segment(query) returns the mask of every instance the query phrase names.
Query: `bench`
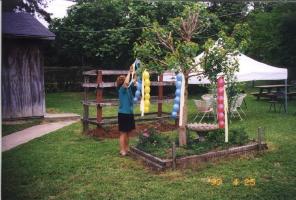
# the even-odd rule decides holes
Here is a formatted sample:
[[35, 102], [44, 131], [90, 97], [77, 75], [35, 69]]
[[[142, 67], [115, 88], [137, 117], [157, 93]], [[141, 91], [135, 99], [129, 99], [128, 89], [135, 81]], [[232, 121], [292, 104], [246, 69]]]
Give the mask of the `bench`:
[[257, 97], [257, 101], [258, 99], [259, 101], [260, 97], [270, 98], [270, 97], [272, 93], [262, 92], [264, 93], [254, 92], [250, 94], [254, 96]]
[[291, 92], [287, 93], [288, 99], [291, 100], [292, 100], [293, 96], [296, 96], [296, 90], [295, 92]]

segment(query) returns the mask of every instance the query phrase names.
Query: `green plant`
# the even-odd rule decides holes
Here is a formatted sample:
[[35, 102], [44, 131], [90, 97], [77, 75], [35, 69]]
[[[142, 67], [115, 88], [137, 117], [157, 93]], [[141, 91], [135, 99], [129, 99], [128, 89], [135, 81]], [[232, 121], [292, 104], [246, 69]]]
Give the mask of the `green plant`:
[[154, 149], [161, 149], [168, 148], [170, 145], [170, 141], [168, 136], [160, 134], [155, 130], [157, 129], [151, 128], [147, 129], [144, 129], [142, 133], [141, 133], [139, 137], [139, 141], [136, 146], [137, 148], [150, 152]]
[[230, 131], [229, 138], [229, 142], [232, 144], [237, 144], [241, 145], [247, 143], [249, 141], [249, 137], [248, 137], [247, 133], [244, 128], [240, 127], [239, 128], [231, 129]]
[[213, 131], [208, 132], [207, 137], [206, 135], [206, 140], [209, 142], [214, 143], [215, 146], [217, 146], [222, 143], [224, 142], [224, 130], [222, 129], [218, 129]]

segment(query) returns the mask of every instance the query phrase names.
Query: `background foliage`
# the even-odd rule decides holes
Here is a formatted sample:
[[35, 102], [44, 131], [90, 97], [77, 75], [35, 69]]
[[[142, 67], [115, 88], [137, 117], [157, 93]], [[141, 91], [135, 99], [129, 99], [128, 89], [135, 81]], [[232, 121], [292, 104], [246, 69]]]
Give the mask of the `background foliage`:
[[[118, 69], [126, 69], [135, 58], [132, 54], [132, 49], [135, 42], [139, 40], [143, 30], [142, 27], [151, 26], [155, 21], [162, 27], [167, 26], [170, 18], [174, 18], [180, 16], [185, 6], [194, 4], [193, 1], [184, 2], [174, 1], [152, 1], [130, 0], [121, 1], [119, 0], [72, 0], [77, 3], [68, 9], [68, 16], [61, 19], [53, 19], [50, 23], [49, 29], [56, 34], [56, 40], [52, 43], [50, 48], [45, 48], [45, 62], [46, 66], [59, 66], [64, 67], [66, 71], [70, 66], [85, 66], [97, 68], [100, 67]], [[288, 68], [289, 79], [292, 80], [296, 78], [296, 3], [275, 3], [267, 2], [263, 3], [237, 2], [214, 3], [207, 4], [207, 8], [208, 17], [211, 18], [211, 25], [201, 34], [193, 36], [193, 41], [200, 44], [198, 53], [200, 52], [204, 43], [210, 38], [215, 41], [218, 39], [218, 32], [222, 31], [230, 35], [238, 24], [248, 24], [248, 28], [244, 30], [250, 31], [250, 38], [249, 47], [245, 53], [255, 59], [275, 66]], [[44, 10], [44, 6], [52, 0], [27, 0], [25, 4], [23, 0], [3, 0], [3, 11], [11, 11], [20, 10], [41, 15], [48, 21], [50, 21], [50, 15]], [[49, 79], [64, 82], [70, 80], [62, 80], [59, 76]], [[78, 72], [72, 80], [82, 81]], [[53, 72], [49, 76], [54, 76]], [[61, 73], [58, 70], [56, 74]]]

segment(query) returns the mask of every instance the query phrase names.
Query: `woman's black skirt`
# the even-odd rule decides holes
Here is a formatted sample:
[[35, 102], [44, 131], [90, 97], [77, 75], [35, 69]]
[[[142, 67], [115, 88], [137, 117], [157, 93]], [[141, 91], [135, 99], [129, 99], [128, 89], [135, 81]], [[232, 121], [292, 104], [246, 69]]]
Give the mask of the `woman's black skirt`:
[[129, 132], [134, 129], [135, 129], [135, 123], [134, 116], [135, 115], [131, 114], [118, 113], [118, 119], [119, 131], [124, 132]]

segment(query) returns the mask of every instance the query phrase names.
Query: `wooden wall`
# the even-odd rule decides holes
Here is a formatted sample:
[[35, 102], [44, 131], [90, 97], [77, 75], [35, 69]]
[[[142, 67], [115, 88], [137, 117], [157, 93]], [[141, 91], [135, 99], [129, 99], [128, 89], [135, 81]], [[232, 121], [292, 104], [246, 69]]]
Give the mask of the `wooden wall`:
[[11, 40], [4, 40], [3, 44], [2, 67], [2, 85], [1, 83], [2, 90], [1, 94], [2, 102], [2, 119], [11, 119], [29, 117], [42, 117], [45, 113], [45, 101], [44, 82], [43, 61], [43, 57], [38, 42], [30, 41]]

